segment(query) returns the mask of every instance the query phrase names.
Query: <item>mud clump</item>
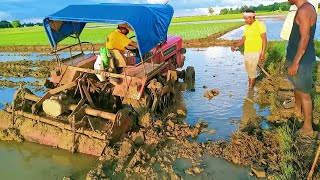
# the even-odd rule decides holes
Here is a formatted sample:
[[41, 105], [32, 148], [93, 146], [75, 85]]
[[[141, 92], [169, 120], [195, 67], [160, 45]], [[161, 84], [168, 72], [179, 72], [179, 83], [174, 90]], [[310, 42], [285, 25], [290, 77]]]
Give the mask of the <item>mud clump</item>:
[[0, 133], [0, 141], [12, 141], [23, 142], [24, 140], [22, 136], [20, 134], [19, 130], [14, 128], [7, 128], [9, 129], [1, 130]]
[[101, 163], [98, 167], [94, 168], [92, 168], [89, 172], [86, 177], [86, 180], [109, 180], [105, 174], [103, 170], [103, 166]]
[[[223, 143], [204, 143], [192, 142], [186, 139], [192, 137], [196, 138], [200, 134], [204, 132], [209, 132], [205, 128], [209, 125], [202, 121], [193, 126], [170, 117], [167, 114], [163, 119], [159, 119], [151, 114], [147, 113], [138, 122], [142, 125], [137, 131], [128, 133], [128, 137], [116, 144], [119, 144], [113, 148], [108, 148], [100, 159], [103, 160], [103, 164], [108, 167], [114, 174], [109, 174], [105, 172], [109, 177], [116, 177], [122, 173], [126, 174], [124, 179], [131, 179], [136, 176], [139, 179], [157, 179], [161, 178], [174, 179], [181, 179], [174, 171], [172, 163], [178, 159], [184, 158], [193, 160], [192, 161], [193, 168], [186, 170], [186, 173], [197, 174], [202, 172], [204, 170], [199, 165], [204, 154], [209, 153], [221, 157], [225, 144]], [[109, 157], [108, 154], [114, 154]]]
[[40, 82], [37, 81], [33, 82], [25, 82], [23, 81], [15, 82], [8, 80], [0, 80], [0, 86], [2, 87], [6, 87], [11, 88], [21, 86], [41, 86]]
[[41, 61], [34, 61], [20, 60], [22, 61], [4, 62], [0, 62], [0, 72], [1, 76], [6, 77], [22, 78], [24, 77], [45, 78], [49, 77], [50, 76], [50, 72], [55, 68], [56, 64], [56, 62], [52, 60], [46, 61], [45, 60]]
[[205, 170], [202, 168], [198, 167], [195, 167], [191, 168], [187, 170], [186, 169], [186, 173], [194, 176], [195, 174], [199, 174], [203, 172]]
[[269, 105], [270, 107], [270, 115], [266, 117], [267, 121], [271, 122], [272, 123], [280, 123], [287, 122], [289, 118], [293, 116], [294, 114], [294, 108], [292, 108], [286, 109], [282, 103], [289, 99], [293, 97], [292, 85], [285, 77], [281, 76], [274, 76], [276, 77], [272, 77], [272, 80], [268, 79], [264, 79], [258, 83], [259, 89], [257, 93], [257, 97], [254, 102], [256, 102], [263, 105]]
[[216, 89], [212, 89], [208, 91], [207, 90], [204, 94], [204, 97], [208, 98], [210, 100], [214, 97], [219, 95], [220, 91]]
[[239, 131], [231, 136], [231, 141], [229, 145], [226, 148], [224, 152], [224, 156], [227, 160], [240, 165], [250, 165], [252, 164], [256, 161], [262, 158], [263, 152], [264, 152], [264, 148], [263, 143], [253, 136], [249, 136], [247, 133], [241, 132]]

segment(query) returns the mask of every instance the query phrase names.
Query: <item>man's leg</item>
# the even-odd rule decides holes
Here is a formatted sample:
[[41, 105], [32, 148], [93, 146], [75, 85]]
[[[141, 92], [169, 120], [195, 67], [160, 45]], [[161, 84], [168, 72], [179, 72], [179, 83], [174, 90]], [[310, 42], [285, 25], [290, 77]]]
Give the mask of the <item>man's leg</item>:
[[253, 89], [254, 88], [255, 78], [249, 78], [249, 89]]
[[253, 89], [254, 88], [256, 73], [257, 75], [257, 67], [259, 60], [260, 52], [255, 52], [257, 53], [246, 53], [245, 56], [245, 62], [246, 70], [248, 74], [249, 80], [249, 89]]
[[297, 118], [301, 117], [302, 113], [302, 109], [301, 98], [298, 94], [297, 90], [294, 90], [295, 106], [294, 113]]
[[301, 102], [302, 109], [304, 117], [304, 122], [303, 126], [299, 131], [300, 134], [303, 135], [311, 135], [313, 134], [312, 119], [312, 102], [310, 94], [304, 93], [298, 90], [295, 90], [297, 94], [298, 98], [300, 98]]

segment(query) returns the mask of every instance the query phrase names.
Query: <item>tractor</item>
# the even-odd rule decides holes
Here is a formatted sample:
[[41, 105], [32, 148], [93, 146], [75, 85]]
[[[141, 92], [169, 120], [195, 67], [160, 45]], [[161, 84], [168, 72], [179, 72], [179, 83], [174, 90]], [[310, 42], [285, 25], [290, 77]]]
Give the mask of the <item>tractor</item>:
[[[6, 110], [13, 114], [12, 122], [14, 126], [16, 116], [21, 116], [30, 120], [34, 120], [71, 131], [75, 137], [77, 133], [100, 139], [108, 137], [115, 141], [130, 130], [136, 115], [142, 109], [146, 109], [156, 113], [161, 112], [170, 106], [175, 101], [175, 97], [180, 90], [179, 78], [189, 83], [195, 81], [194, 67], [189, 67], [185, 70], [177, 71], [184, 66], [186, 49], [182, 48], [182, 37], [167, 34], [173, 14], [173, 8], [169, 5], [104, 3], [90, 5], [70, 5], [55, 13], [44, 18], [43, 22], [46, 33], [53, 50], [51, 54], [55, 55], [57, 65], [55, 70], [51, 72], [50, 82], [51, 88], [41, 97], [34, 95], [30, 90], [23, 88], [19, 89], [16, 93], [11, 107]], [[81, 34], [87, 23], [128, 24], [134, 31], [138, 49], [128, 48], [124, 53], [114, 49], [108, 49], [105, 54], [95, 50], [95, 44], [80, 41]], [[77, 43], [69, 46], [58, 47], [58, 43], [69, 37], [76, 39]], [[108, 60], [108, 67], [101, 66], [101, 59], [104, 54]], [[68, 58], [61, 58], [61, 54], [69, 54]], [[79, 51], [75, 51], [76, 47]]]

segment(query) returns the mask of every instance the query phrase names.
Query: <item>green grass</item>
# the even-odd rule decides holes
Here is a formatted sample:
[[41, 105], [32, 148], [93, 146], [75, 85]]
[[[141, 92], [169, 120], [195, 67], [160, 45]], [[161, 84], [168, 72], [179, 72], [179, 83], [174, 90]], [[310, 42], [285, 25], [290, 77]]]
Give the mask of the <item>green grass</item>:
[[280, 73], [281, 72], [282, 64], [283, 66], [285, 61], [286, 47], [286, 43], [282, 41], [276, 41], [274, 42], [268, 42], [266, 56], [266, 61], [265, 66], [272, 75], [276, 75]]
[[320, 40], [316, 41], [315, 42], [316, 55], [320, 58]]
[[279, 138], [280, 149], [281, 155], [281, 162], [280, 167], [281, 173], [276, 176], [275, 179], [278, 180], [288, 180], [293, 179], [294, 175], [294, 168], [292, 164], [292, 159], [293, 161], [294, 157], [292, 150], [293, 141], [290, 131], [291, 133], [291, 131], [288, 126], [285, 126], [281, 127], [276, 130]]
[[[181, 17], [173, 18], [172, 21], [173, 23], [182, 22], [191, 22], [202, 21], [219, 20], [236, 19], [241, 19], [243, 18], [241, 14], [224, 14], [226, 15], [221, 15], [203, 16], [195, 16]], [[269, 12], [257, 13], [257, 16], [269, 15], [284, 14], [289, 13], [286, 11], [282, 11], [278, 12]]]
[[314, 98], [314, 108], [318, 110], [320, 109], [320, 94], [316, 94]]
[[[17, 45], [49, 45], [49, 42], [47, 38], [43, 27], [28, 27], [26, 28], [20, 28], [0, 29], [0, 46]], [[244, 23], [241, 22], [235, 22], [233, 23], [220, 23], [202, 24], [192, 25], [188, 24], [178, 25], [174, 25], [170, 26], [168, 34], [172, 34], [182, 36], [183, 39], [195, 39], [209, 36], [209, 35], [221, 32], [235, 28]], [[83, 31], [80, 37], [81, 41], [86, 41], [94, 43], [104, 43], [107, 35], [115, 29], [113, 28], [88, 28]], [[61, 42], [61, 44], [73, 44], [78, 42], [74, 39], [68, 38]]]

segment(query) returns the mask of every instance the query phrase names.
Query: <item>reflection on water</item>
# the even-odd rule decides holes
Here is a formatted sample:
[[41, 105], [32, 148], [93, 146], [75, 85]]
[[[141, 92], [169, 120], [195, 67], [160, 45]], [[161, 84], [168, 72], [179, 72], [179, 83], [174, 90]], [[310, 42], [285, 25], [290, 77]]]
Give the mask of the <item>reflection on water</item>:
[[242, 108], [242, 117], [239, 125], [239, 129], [242, 130], [243, 130], [250, 127], [257, 127], [258, 121], [257, 123], [256, 116], [257, 118], [256, 110], [254, 107], [255, 103], [254, 102], [254, 91], [252, 90], [248, 90], [247, 96], [245, 97], [244, 102]]
[[96, 158], [89, 156], [81, 154], [74, 154], [74, 155], [69, 152], [64, 150], [56, 149], [46, 146], [29, 143], [4, 142], [0, 141], [0, 165], [1, 179], [22, 179], [26, 180], [43, 179], [50, 180], [61, 179], [65, 176], [72, 176], [76, 179], [84, 179], [86, 174], [90, 169], [90, 168], [96, 164]]
[[257, 178], [249, 176], [250, 169], [228, 163], [224, 160], [219, 158], [214, 158], [210, 156], [205, 155], [204, 158], [203, 163], [199, 166], [205, 170], [200, 174], [195, 176], [194, 176], [183, 173], [188, 169], [192, 167], [191, 161], [190, 160], [180, 159], [176, 161], [175, 161], [174, 165], [175, 169], [175, 172], [180, 175], [183, 179], [188, 180], [247, 180], [249, 179], [256, 180]]
[[[279, 40], [283, 40], [280, 37], [280, 33], [284, 22], [284, 18], [278, 18], [282, 16], [278, 16], [274, 17], [264, 18], [258, 17], [258, 21], [259, 20], [265, 24], [267, 29], [267, 37], [269, 41]], [[244, 30], [244, 26], [241, 27], [226, 34], [219, 38], [222, 38], [220, 39], [233, 40], [237, 40], [242, 38]], [[320, 28], [317, 28], [316, 29], [315, 38], [316, 40], [320, 40]], [[318, 27], [320, 23], [320, 18], [318, 15], [317, 26]], [[284, 17], [285, 17], [285, 15], [281, 15]]]
[[[185, 121], [191, 124], [194, 124], [202, 119], [209, 123], [209, 129], [215, 129], [217, 133], [215, 135], [205, 134], [200, 135], [199, 141], [204, 141], [208, 138], [215, 140], [225, 139], [228, 140], [230, 133], [239, 129], [238, 125], [241, 119], [243, 112], [243, 104], [244, 100], [247, 95], [248, 80], [243, 61], [243, 55], [239, 52], [231, 52], [230, 48], [224, 47], [212, 47], [204, 49], [188, 49], [186, 56], [187, 58], [185, 63], [185, 67], [190, 66], [194, 66], [196, 74], [195, 88], [195, 92], [187, 91], [189, 92], [184, 92], [184, 99], [188, 112], [187, 117]], [[210, 101], [202, 95], [209, 89], [220, 89], [220, 94], [212, 99]], [[258, 106], [254, 104], [254, 108], [257, 109], [257, 114], [266, 114], [269, 112], [259, 110]], [[207, 85], [208, 89], [202, 87]]]

